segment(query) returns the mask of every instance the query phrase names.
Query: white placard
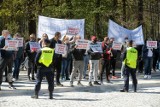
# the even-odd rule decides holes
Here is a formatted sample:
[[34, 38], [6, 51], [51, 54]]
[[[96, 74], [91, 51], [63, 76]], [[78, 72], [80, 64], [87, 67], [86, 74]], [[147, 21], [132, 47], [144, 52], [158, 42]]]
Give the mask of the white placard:
[[5, 40], [5, 46], [7, 46], [6, 50], [17, 51], [18, 49], [18, 41], [16, 40]]
[[24, 38], [22, 37], [20, 38], [16, 38], [16, 39], [18, 42], [18, 47], [23, 47], [23, 42]]
[[65, 54], [66, 48], [67, 48], [66, 45], [62, 44], [56, 44], [55, 49], [55, 53], [60, 54]]
[[89, 41], [87, 40], [78, 40], [76, 41], [77, 49], [87, 49], [87, 48], [89, 44], [88, 45]]
[[102, 46], [98, 44], [94, 45], [90, 44], [90, 48], [91, 48], [93, 52], [98, 52], [102, 53], [103, 51], [102, 50]]
[[147, 41], [147, 48], [149, 49], [153, 48], [152, 49], [154, 48], [157, 49], [157, 41]]
[[30, 50], [34, 51], [38, 51], [40, 48], [40, 44], [36, 42], [29, 42], [30, 48]]
[[113, 48], [115, 50], [121, 50], [122, 47], [122, 43], [117, 42], [113, 41], [112, 49]]
[[66, 35], [77, 35], [79, 32], [80, 31], [79, 28], [69, 27], [68, 27]]

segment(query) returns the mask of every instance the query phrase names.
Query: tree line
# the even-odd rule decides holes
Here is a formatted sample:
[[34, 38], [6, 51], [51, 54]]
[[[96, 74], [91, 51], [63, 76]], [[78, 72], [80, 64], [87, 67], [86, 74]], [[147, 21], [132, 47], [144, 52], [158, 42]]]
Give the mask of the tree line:
[[124, 27], [129, 29], [133, 29], [139, 26], [139, 25], [143, 25], [144, 38], [153, 37], [151, 38], [156, 39], [160, 37], [160, 1], [158, 0], [0, 0], [0, 29], [2, 32], [2, 29], [7, 29], [12, 33], [20, 32], [26, 39], [30, 33], [36, 33], [38, 20], [38, 15], [41, 15], [49, 17], [67, 19], [85, 19], [85, 37], [88, 38], [92, 35], [96, 35], [101, 39], [105, 36], [107, 35], [108, 25], [108, 20], [111, 19]]

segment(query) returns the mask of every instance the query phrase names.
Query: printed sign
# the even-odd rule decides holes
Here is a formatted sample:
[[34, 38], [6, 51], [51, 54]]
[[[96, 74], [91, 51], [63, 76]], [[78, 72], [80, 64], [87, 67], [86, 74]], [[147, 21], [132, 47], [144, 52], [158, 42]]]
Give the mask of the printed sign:
[[112, 49], [113, 48], [115, 50], [121, 50], [122, 47], [122, 43], [117, 42], [113, 41]]
[[86, 40], [78, 40], [76, 41], [77, 49], [87, 49], [88, 45], [88, 42], [90, 41]]
[[147, 48], [153, 48], [157, 49], [157, 41], [147, 41]]
[[94, 45], [90, 45], [90, 47], [93, 51], [94, 52], [98, 52], [102, 53], [102, 46], [98, 44]]
[[55, 49], [55, 53], [60, 54], [65, 54], [66, 48], [67, 48], [66, 45], [62, 44], [56, 44]]
[[67, 32], [66, 34], [69, 35], [77, 35], [79, 32], [79, 28], [74, 28], [68, 27]]
[[20, 37], [22, 38], [16, 38], [16, 39], [18, 42], [18, 47], [23, 47], [23, 39], [25, 38]]
[[34, 51], [38, 51], [40, 48], [40, 44], [36, 42], [29, 42], [30, 46], [30, 50]]
[[7, 46], [6, 50], [12, 50], [13, 52], [13, 50], [17, 51], [18, 50], [17, 46], [18, 48], [18, 41], [16, 40], [5, 40], [5, 46]]

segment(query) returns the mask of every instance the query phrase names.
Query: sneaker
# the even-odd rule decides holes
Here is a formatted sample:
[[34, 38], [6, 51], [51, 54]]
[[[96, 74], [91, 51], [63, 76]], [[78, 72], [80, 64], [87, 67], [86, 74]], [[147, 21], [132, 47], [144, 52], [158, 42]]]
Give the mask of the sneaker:
[[68, 78], [66, 78], [66, 80], [71, 80]]
[[147, 79], [148, 77], [148, 75], [144, 75], [144, 79]]
[[31, 98], [36, 99], [38, 99], [38, 95], [35, 95], [31, 96]]
[[12, 89], [16, 89], [14, 85], [9, 85], [9, 88]]
[[120, 92], [128, 92], [128, 90], [122, 89], [121, 88]]
[[78, 81], [77, 85], [79, 86], [83, 86], [83, 83], [82, 85], [80, 81]]
[[70, 86], [73, 87], [74, 87], [73, 83], [74, 82], [70, 81]]
[[96, 81], [94, 81], [94, 85], [102, 85]]
[[112, 76], [112, 79], [117, 79], [119, 77], [115, 76]]
[[91, 81], [90, 83], [89, 81], [89, 86], [93, 86]]
[[17, 80], [15, 79], [14, 77], [12, 80], [13, 82]]
[[55, 84], [60, 87], [63, 87], [63, 84], [59, 83]]
[[152, 78], [151, 75], [148, 75], [148, 79], [151, 79]]

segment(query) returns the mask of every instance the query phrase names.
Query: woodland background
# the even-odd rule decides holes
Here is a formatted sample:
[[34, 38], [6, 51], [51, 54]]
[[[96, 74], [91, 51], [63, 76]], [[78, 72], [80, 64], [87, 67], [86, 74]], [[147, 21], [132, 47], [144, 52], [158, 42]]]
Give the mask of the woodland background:
[[160, 0], [0, 0], [0, 31], [4, 30], [2, 29], [7, 29], [13, 34], [17, 32], [21, 33], [25, 38], [28, 38], [29, 34], [34, 33], [36, 33], [38, 20], [38, 15], [41, 15], [49, 17], [67, 19], [85, 19], [85, 38], [89, 38], [91, 34], [92, 35], [97, 35], [99, 39], [101, 39], [105, 36], [107, 35], [108, 29], [108, 20], [111, 19], [124, 27], [129, 29], [133, 29], [140, 25], [143, 25], [144, 38], [146, 38], [150, 37], [155, 40], [160, 38]]

